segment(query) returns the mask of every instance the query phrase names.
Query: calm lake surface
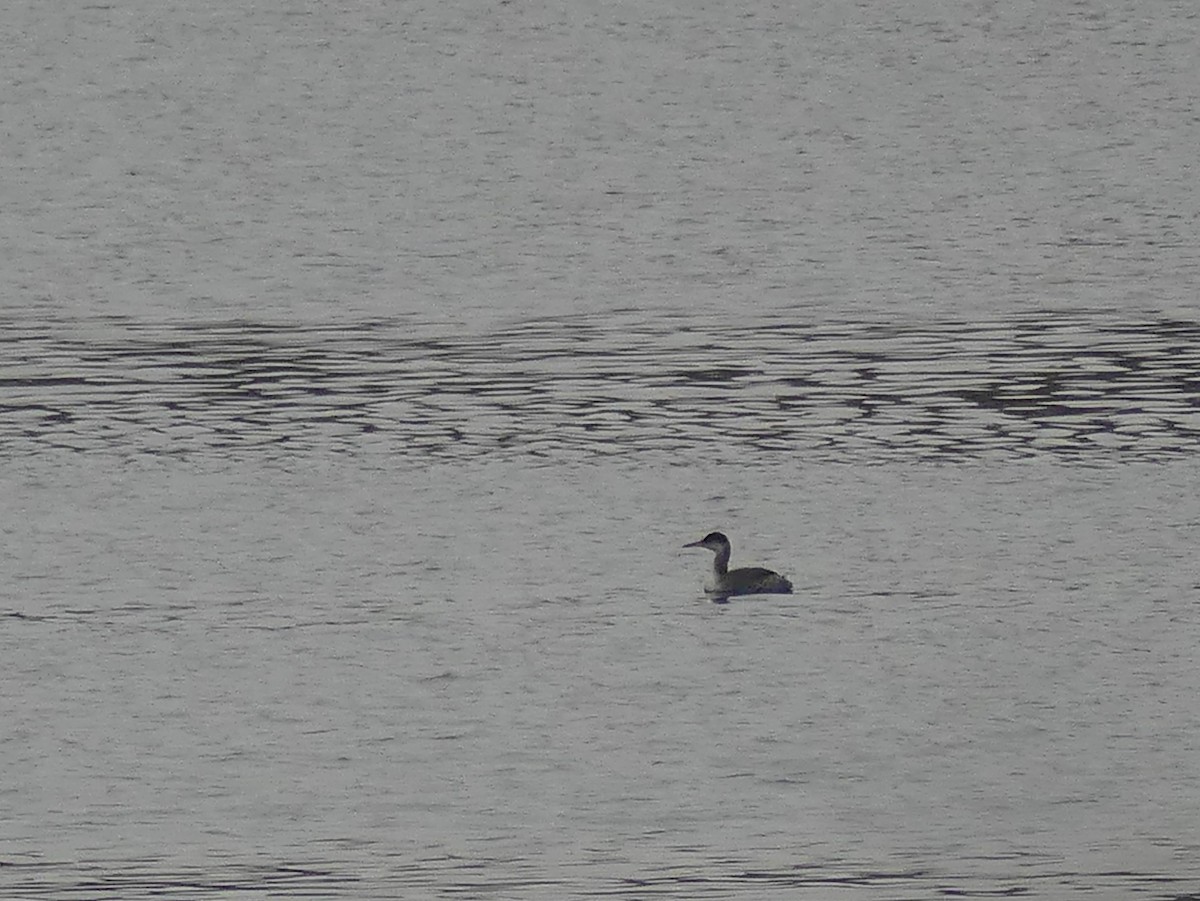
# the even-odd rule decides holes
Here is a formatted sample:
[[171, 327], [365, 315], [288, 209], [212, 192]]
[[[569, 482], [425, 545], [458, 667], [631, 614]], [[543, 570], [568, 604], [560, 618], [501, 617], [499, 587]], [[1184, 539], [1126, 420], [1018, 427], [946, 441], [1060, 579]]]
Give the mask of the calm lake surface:
[[[18, 7], [2, 41], [12, 116], [0, 294], [0, 791], [0, 896], [17, 899], [264, 898], [1200, 898], [1200, 499], [1200, 330], [1193, 78], [1199, 20], [1172, 4], [1090, 3], [1059, 11], [909, 2], [885, 9], [814, 3], [762, 10], [664, 2], [598, 7], [448, 3], [426, 8], [369, 3], [351, 8]], [[767, 564], [792, 578], [796, 594], [712, 604], [699, 590], [711, 556], [681, 546], [718, 527], [732, 536], [735, 564]]]

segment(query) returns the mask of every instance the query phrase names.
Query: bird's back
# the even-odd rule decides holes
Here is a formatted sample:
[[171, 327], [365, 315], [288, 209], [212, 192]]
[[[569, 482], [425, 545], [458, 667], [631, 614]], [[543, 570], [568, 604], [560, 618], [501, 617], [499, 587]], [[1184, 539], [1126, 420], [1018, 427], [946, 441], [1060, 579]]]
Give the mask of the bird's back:
[[719, 588], [723, 593], [732, 594], [780, 593], [792, 593], [792, 584], [786, 578], [771, 570], [760, 567], [745, 567], [729, 571], [721, 581]]

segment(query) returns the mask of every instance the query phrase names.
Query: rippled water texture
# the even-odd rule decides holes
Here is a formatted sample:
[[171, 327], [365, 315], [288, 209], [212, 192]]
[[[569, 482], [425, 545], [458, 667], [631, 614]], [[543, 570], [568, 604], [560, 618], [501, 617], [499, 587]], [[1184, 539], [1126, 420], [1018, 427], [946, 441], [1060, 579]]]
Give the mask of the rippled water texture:
[[682, 866], [599, 884], [546, 878], [534, 868], [492, 860], [485, 864], [449, 858], [418, 862], [400, 861], [390, 875], [372, 871], [369, 865], [352, 874], [318, 866], [257, 866], [237, 864], [222, 868], [211, 864], [191, 870], [157, 871], [150, 867], [134, 866], [115, 872], [108, 866], [65, 868], [60, 865], [16, 865], [4, 885], [19, 898], [76, 901], [99, 898], [129, 899], [174, 899], [351, 898], [368, 891], [371, 897], [549, 899], [569, 897], [723, 899], [760, 896], [820, 898], [834, 895], [859, 899], [923, 899], [933, 897], [1054, 897], [1077, 891], [1087, 897], [1116, 898], [1136, 896], [1139, 882], [1146, 880], [1162, 891], [1160, 897], [1183, 901], [1196, 897], [1186, 891], [1187, 881], [1117, 870], [1077, 885], [1077, 875], [1068, 872], [994, 881], [999, 888], [980, 893], [964, 887], [965, 879], [933, 878], [922, 870], [882, 872], [865, 869], [839, 872], [809, 865], [770, 869], [750, 867], [735, 861], [709, 863], [703, 870]]
[[1200, 443], [1200, 323], [1058, 314], [981, 324], [954, 322], [905, 326], [765, 320], [746, 327], [694, 318], [650, 318], [631, 312], [531, 321], [493, 332], [422, 337], [394, 321], [324, 328], [237, 322], [212, 325], [150, 325], [122, 320], [39, 324], [8, 320], [0, 331], [0, 435], [17, 454], [51, 448], [187, 455], [269, 448], [285, 451], [383, 449], [416, 458], [459, 459], [495, 454], [552, 457], [685, 457], [701, 448], [714, 459], [748, 459], [757, 455], [802, 454], [811, 459], [880, 461], [901, 454], [949, 460], [1049, 457], [1077, 460], [1162, 460], [1195, 453]]
[[[5, 132], [0, 185], [0, 900], [117, 901], [158, 898], [819, 899], [922, 901], [935, 897], [1200, 899], [1199, 457], [1200, 345], [1196, 81], [1200, 16], [1169, 0], [744, 4], [712, 0], [282, 3], [12, 3], [0, 29]], [[793, 579], [796, 594], [713, 605], [700, 590], [709, 555], [680, 546], [718, 527], [734, 538], [734, 565], [766, 564]]]

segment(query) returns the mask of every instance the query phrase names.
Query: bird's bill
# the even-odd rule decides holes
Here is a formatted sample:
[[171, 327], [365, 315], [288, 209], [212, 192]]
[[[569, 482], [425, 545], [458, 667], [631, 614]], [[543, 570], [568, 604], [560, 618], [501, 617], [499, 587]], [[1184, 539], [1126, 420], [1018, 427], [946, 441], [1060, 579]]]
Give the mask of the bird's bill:
[[700, 547], [704, 546], [703, 540], [700, 540], [683, 545], [683, 548]]

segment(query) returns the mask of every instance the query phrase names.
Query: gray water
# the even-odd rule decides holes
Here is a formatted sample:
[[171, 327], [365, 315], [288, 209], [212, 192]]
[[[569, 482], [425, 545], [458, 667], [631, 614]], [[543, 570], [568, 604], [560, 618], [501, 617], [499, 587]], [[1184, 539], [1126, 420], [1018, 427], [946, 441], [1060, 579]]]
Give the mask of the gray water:
[[[663, 898], [1200, 897], [1200, 563], [1196, 563], [1200, 413], [1194, 15], [1175, 4], [801, 6], [751, 9], [728, 4], [449, 4], [12, 7], [3, 37], [6, 139], [0, 292], [0, 797], [0, 893], [6, 898]], [[797, 594], [713, 604], [699, 591], [709, 556], [680, 546], [717, 527], [732, 535], [735, 564], [765, 563], [791, 576]]]

